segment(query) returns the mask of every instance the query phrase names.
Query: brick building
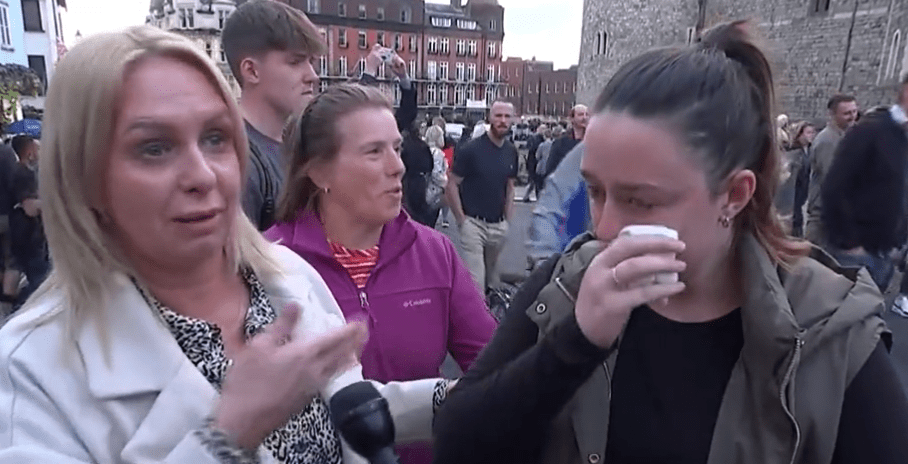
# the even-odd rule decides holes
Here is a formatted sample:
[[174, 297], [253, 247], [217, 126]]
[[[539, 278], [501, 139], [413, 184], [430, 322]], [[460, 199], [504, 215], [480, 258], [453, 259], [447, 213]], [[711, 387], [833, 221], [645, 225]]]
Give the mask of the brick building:
[[441, 113], [448, 118], [459, 119], [470, 113], [485, 113], [485, 109], [501, 95], [505, 86], [501, 79], [504, 10], [496, 0], [471, 0], [463, 7], [460, 0], [452, 0], [450, 4], [439, 4], [425, 3], [424, 58], [425, 65], [420, 75], [422, 85], [420, 103], [422, 108], [433, 114]]
[[579, 76], [579, 102], [591, 103], [608, 78], [628, 59], [651, 47], [685, 43], [693, 40], [703, 28], [723, 20], [745, 18], [755, 22], [768, 42], [771, 55], [776, 65], [780, 110], [795, 119], [824, 119], [826, 101], [830, 95], [839, 92], [855, 94], [862, 108], [894, 101], [897, 82], [908, 70], [908, 30], [908, 2], [896, 0], [676, 0], [661, 2], [641, 2], [630, 0], [585, 0]]
[[[376, 43], [393, 48], [408, 65], [409, 74], [418, 87], [420, 109], [427, 114], [442, 114], [451, 119], [462, 119], [469, 113], [483, 113], [502, 91], [505, 85], [500, 79], [504, 10], [496, 0], [471, 0], [464, 6], [460, 0], [451, 0], [450, 4], [428, 4], [423, 0], [279, 0], [303, 11], [320, 29], [328, 45], [328, 53], [321, 58], [317, 68], [324, 88], [333, 83], [347, 81], [358, 76], [361, 71], [365, 57]], [[236, 83], [231, 75], [220, 45], [220, 32], [228, 15], [245, 0], [151, 0], [147, 23], [180, 33], [192, 39], [219, 63], [236, 91]], [[398, 90], [382, 67], [380, 76], [382, 87], [399, 99]]]
[[[364, 65], [364, 59], [375, 43], [395, 49], [397, 54], [407, 62], [410, 76], [418, 76], [422, 65], [422, 35], [424, 19], [423, 2], [418, 0], [281, 0], [306, 13], [310, 20], [320, 28], [328, 46], [328, 53], [321, 58], [316, 70], [320, 76], [322, 89], [333, 83], [348, 81], [359, 76]], [[382, 67], [380, 71], [381, 86], [389, 92], [394, 92], [396, 102], [399, 98], [399, 94]]]
[[503, 98], [514, 104], [518, 114], [526, 116], [544, 116], [557, 118], [566, 116], [576, 101], [577, 66], [573, 66], [568, 69], [555, 70], [553, 62], [532, 60], [526, 60], [519, 58], [509, 57], [502, 63], [502, 75], [507, 85], [503, 93]]

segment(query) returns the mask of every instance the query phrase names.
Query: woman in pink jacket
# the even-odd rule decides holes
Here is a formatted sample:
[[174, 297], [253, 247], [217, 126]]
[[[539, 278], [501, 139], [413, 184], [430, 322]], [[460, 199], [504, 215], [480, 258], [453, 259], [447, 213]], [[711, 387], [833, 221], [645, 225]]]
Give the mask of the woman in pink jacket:
[[[265, 236], [277, 240], [307, 260], [323, 276], [347, 319], [367, 321], [371, 335], [362, 355], [364, 377], [381, 381], [420, 379], [437, 376], [448, 351], [463, 369], [467, 370], [491, 336], [495, 326], [482, 297], [447, 237], [410, 219], [401, 208], [403, 165], [400, 158], [401, 139], [390, 102], [378, 89], [351, 84], [334, 85], [315, 98], [301, 116], [293, 136], [288, 140], [291, 157], [287, 183], [278, 206], [277, 223]], [[431, 448], [425, 443], [398, 449], [403, 464], [431, 463]]]

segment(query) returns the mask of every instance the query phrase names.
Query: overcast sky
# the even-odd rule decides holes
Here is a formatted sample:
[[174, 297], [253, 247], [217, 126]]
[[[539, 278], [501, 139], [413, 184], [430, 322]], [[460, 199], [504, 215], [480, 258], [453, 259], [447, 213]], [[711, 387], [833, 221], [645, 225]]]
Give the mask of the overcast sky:
[[[568, 67], [578, 61], [582, 16], [582, 0], [498, 0], [505, 8], [505, 31], [504, 52], [506, 56], [517, 56], [529, 59], [534, 56], [540, 60], [554, 61], [557, 67]], [[63, 22], [68, 45], [72, 45], [74, 36], [77, 30], [84, 36], [94, 33], [121, 29], [131, 25], [142, 24], [148, 11], [150, 0], [67, 0], [69, 10]], [[448, 0], [428, 0], [432, 3], [448, 3]]]

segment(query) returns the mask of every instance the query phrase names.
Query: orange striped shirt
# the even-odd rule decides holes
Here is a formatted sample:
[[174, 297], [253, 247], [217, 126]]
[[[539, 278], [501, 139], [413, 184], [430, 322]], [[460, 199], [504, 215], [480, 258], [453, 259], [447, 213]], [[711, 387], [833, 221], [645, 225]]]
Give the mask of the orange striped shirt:
[[339, 244], [329, 241], [329, 247], [334, 257], [348, 272], [356, 285], [358, 289], [364, 289], [369, 276], [376, 265], [379, 255], [379, 248], [376, 244], [376, 246], [366, 250], [351, 250]]

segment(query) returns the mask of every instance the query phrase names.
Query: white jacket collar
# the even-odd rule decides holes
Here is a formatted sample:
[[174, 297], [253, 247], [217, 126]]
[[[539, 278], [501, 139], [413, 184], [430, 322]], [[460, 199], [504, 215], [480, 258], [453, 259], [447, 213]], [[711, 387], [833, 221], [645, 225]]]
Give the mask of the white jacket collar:
[[[158, 312], [149, 305], [129, 278], [121, 275], [117, 277], [109, 303], [79, 323], [76, 333], [76, 342], [85, 365], [90, 390], [99, 398], [113, 398], [163, 390], [177, 375], [183, 365], [189, 362]], [[260, 280], [276, 311], [280, 312], [288, 304], [295, 302], [303, 308], [297, 336], [320, 332], [343, 323], [343, 316], [330, 294], [316, 295], [320, 287], [312, 285], [312, 280], [321, 278], [311, 266], [291, 251], [279, 245], [272, 249], [285, 273], [274, 276], [260, 276]], [[106, 346], [116, 348], [106, 350], [100, 327], [104, 327], [107, 332], [108, 342]], [[198, 380], [208, 383], [199, 372]], [[326, 308], [326, 301], [332, 302], [331, 307]], [[325, 318], [325, 311], [334, 317]]]

